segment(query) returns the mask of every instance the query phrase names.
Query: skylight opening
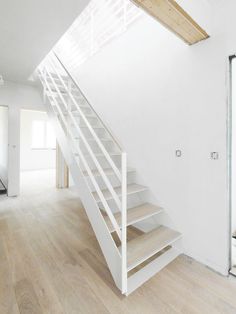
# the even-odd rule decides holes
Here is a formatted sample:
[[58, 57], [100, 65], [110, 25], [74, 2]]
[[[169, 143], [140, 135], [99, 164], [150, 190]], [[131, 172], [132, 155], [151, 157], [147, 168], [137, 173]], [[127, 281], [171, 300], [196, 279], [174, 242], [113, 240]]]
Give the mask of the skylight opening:
[[116, 37], [124, 33], [134, 21], [135, 21], [142, 15], [142, 11], [129, 0], [92, 0], [82, 13], [76, 20], [70, 28], [57, 44], [55, 50], [59, 55], [70, 70], [76, 70], [80, 65], [96, 53], [109, 42]]

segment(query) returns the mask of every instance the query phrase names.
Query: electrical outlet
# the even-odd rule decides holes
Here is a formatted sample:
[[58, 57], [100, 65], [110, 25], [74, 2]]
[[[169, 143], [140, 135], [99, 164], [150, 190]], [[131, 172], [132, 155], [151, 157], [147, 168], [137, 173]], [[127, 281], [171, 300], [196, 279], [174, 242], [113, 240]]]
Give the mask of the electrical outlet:
[[219, 158], [219, 153], [217, 152], [211, 152], [211, 159], [214, 160], [218, 160]]
[[176, 157], [181, 157], [182, 155], [182, 151], [180, 150], [176, 150], [175, 155], [176, 153]]

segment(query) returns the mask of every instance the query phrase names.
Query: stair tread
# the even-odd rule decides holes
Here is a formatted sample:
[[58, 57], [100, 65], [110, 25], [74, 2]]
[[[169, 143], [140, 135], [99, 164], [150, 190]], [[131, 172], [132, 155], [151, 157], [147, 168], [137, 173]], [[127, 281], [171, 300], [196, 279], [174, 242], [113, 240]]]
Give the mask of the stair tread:
[[[114, 174], [114, 170], [111, 168], [107, 168], [103, 169], [103, 170], [106, 175], [110, 175]], [[97, 170], [92, 170], [93, 175], [96, 176], [100, 176], [100, 172], [96, 169]], [[127, 172], [133, 172], [136, 171], [132, 168], [128, 167], [127, 170]], [[89, 176], [86, 170], [84, 172], [83, 170], [83, 174], [86, 176]]]
[[[122, 154], [119, 152], [108, 152], [109, 154], [109, 156], [119, 156]], [[103, 153], [95, 153], [93, 154], [97, 157], [105, 157]], [[90, 154], [85, 154], [83, 155], [87, 158], [90, 157]], [[78, 155], [79, 154], [75, 153], [75, 156], [78, 157]]]
[[[108, 152], [110, 156], [119, 156], [122, 154], [119, 152]], [[95, 152], [95, 156], [99, 157], [103, 157], [105, 155], [102, 153], [98, 153], [96, 154]]]
[[[104, 129], [105, 130], [103, 126], [90, 126], [94, 129]], [[85, 125], [80, 125], [80, 128], [89, 128]]]
[[[99, 138], [100, 141], [107, 142], [112, 142], [115, 141], [111, 138]], [[86, 137], [87, 141], [96, 141], [95, 138], [87, 138]], [[78, 137], [73, 138], [76, 140], [80, 140], [80, 138]]]
[[146, 260], [162, 250], [166, 247], [170, 245], [181, 237], [181, 233], [164, 226], [161, 226], [132, 240], [127, 243], [127, 265], [128, 271], [134, 268]]
[[[144, 191], [148, 189], [146, 186], [144, 186], [137, 184], [130, 184], [128, 185], [127, 186], [127, 193], [128, 195]], [[113, 198], [109, 190], [107, 189], [103, 189], [105, 190], [102, 190], [103, 195], [107, 201], [108, 200], [113, 199]], [[121, 186], [113, 188], [118, 195], [119, 196], [121, 196], [122, 191], [121, 190]], [[97, 193], [98, 192], [92, 192], [92, 193], [94, 197], [97, 202], [100, 202], [100, 199]]]
[[[131, 208], [127, 210], [127, 226], [131, 225], [137, 222], [150, 217], [159, 213], [163, 212], [163, 208], [159, 207], [159, 206], [148, 203], [146, 203], [139, 206]], [[114, 232], [115, 230], [108, 216], [104, 217], [110, 232]], [[119, 226], [121, 227], [121, 212], [118, 212], [114, 214], [114, 216]]]
[[[96, 115], [88, 113], [84, 113], [83, 111], [83, 115], [88, 118], [92, 118], [96, 119], [94, 118], [98, 119], [98, 117]], [[74, 116], [81, 117], [81, 114], [77, 111], [71, 111], [71, 112]], [[68, 111], [63, 111], [64, 116], [68, 116]]]

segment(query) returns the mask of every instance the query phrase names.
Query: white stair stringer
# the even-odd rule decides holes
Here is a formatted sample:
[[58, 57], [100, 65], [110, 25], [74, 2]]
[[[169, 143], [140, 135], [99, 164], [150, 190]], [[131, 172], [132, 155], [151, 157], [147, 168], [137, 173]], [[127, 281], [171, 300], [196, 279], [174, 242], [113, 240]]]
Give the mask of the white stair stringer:
[[121, 290], [121, 257], [118, 249], [114, 242], [114, 241], [105, 222], [97, 203], [92, 194], [89, 190], [87, 184], [86, 180], [77, 164], [76, 159], [70, 148], [68, 144], [68, 140], [49, 102], [46, 100], [45, 105], [51, 124], [53, 125], [57, 140], [67, 164], [76, 187], [80, 198], [83, 204], [90, 222], [92, 226], [105, 258], [114, 280], [118, 288]]
[[[134, 177], [135, 171], [131, 168], [127, 168], [126, 153], [94, 110], [69, 73], [55, 54], [51, 53], [38, 69], [38, 75], [43, 87], [46, 111], [54, 128], [58, 143], [68, 166], [80, 198], [96, 236], [115, 283], [124, 295], [128, 295], [167, 265], [181, 253], [181, 233], [160, 224], [161, 217], [165, 212], [162, 207], [149, 203], [146, 199], [148, 187], [136, 183]], [[127, 228], [137, 223], [141, 223], [155, 216], [155, 221], [159, 221], [154, 229], [145, 233], [138, 233], [131, 241], [127, 236]], [[114, 241], [114, 232], [118, 237], [118, 241]]]

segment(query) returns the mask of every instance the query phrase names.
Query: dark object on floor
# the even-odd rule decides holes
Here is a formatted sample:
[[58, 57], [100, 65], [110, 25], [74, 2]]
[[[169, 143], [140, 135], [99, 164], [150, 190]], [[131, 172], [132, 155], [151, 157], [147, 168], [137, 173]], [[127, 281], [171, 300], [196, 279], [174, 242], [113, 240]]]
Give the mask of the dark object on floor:
[[7, 192], [6, 186], [4, 184], [0, 178], [0, 194], [6, 194]]

